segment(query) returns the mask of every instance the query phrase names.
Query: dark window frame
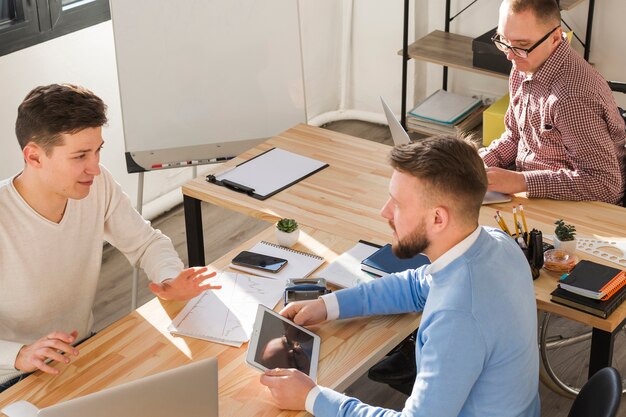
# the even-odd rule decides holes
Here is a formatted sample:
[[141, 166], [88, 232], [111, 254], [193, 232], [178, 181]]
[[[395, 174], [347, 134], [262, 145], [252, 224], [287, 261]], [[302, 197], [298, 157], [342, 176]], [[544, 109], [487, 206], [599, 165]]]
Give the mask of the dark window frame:
[[9, 6], [14, 14], [13, 18], [0, 24], [0, 56], [9, 54], [64, 35], [111, 19], [108, 0], [81, 0], [62, 7], [62, 0], [4, 0], [12, 2], [13, 7]]

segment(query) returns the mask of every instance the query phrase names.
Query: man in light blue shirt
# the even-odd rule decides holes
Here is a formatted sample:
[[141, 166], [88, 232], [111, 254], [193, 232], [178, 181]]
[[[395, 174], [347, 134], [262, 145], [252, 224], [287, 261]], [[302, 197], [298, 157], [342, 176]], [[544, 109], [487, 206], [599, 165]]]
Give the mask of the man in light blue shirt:
[[338, 291], [314, 301], [289, 304], [281, 313], [298, 324], [309, 325], [328, 320], [370, 315], [423, 312], [416, 342], [417, 375], [413, 389], [401, 413], [363, 404], [358, 400], [317, 385], [306, 375], [294, 369], [275, 369], [266, 371], [260, 382], [268, 386], [278, 406], [287, 409], [304, 409], [317, 416], [389, 416], [393, 415], [450, 417], [454, 416], [535, 417], [540, 413], [538, 390], [538, 355], [536, 333], [536, 306], [530, 268], [520, 249], [509, 236], [499, 230], [478, 226], [478, 216], [487, 185], [486, 173], [481, 159], [471, 145], [455, 137], [447, 136], [430, 138], [393, 148], [390, 158], [394, 169], [389, 187], [389, 198], [381, 212], [393, 230], [393, 250], [398, 257], [410, 257], [422, 252], [432, 261], [430, 265], [396, 274], [354, 288]]

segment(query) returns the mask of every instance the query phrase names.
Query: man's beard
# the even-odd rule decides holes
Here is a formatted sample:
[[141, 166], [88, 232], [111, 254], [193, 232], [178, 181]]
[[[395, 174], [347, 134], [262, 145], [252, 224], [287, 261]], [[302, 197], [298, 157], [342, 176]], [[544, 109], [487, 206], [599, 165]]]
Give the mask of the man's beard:
[[[411, 234], [402, 240], [398, 238], [398, 242], [392, 245], [392, 251], [398, 258], [405, 259], [411, 258], [423, 252], [430, 246], [430, 242], [425, 235], [425, 225], [423, 221]], [[395, 226], [390, 220], [389, 225], [395, 232]]]

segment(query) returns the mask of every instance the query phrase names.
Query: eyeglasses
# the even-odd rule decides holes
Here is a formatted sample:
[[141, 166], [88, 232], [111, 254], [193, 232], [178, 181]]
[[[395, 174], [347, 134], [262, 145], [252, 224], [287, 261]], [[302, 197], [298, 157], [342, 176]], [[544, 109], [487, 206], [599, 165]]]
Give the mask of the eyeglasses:
[[497, 33], [494, 34], [491, 39], [499, 50], [505, 53], [509, 50], [515, 55], [521, 58], [527, 58], [529, 53], [531, 52], [547, 39], [554, 31], [560, 27], [560, 25], [553, 29], [544, 36], [533, 45], [529, 48], [525, 48], [515, 47], [505, 43], [501, 40], [501, 36]]

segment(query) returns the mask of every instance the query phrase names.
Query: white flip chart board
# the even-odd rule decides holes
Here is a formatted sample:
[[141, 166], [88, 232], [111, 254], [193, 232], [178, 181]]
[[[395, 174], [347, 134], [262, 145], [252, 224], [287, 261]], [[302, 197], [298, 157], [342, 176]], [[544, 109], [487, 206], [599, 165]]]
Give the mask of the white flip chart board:
[[174, 2], [162, 0], [111, 0], [111, 11], [115, 42], [128, 171], [136, 173], [161, 165], [177, 166], [187, 161], [206, 162], [239, 154], [262, 140], [305, 120], [303, 78], [297, 1], [273, 0], [179, 0]]

